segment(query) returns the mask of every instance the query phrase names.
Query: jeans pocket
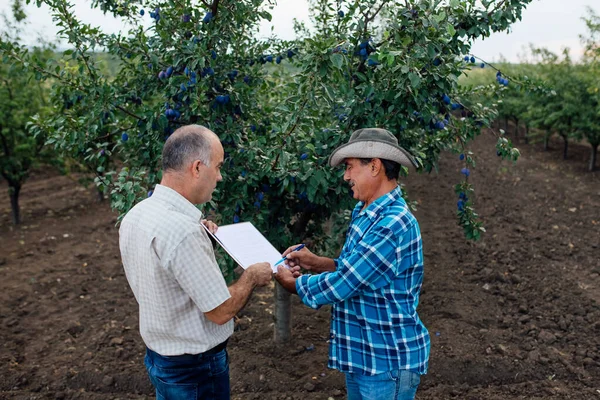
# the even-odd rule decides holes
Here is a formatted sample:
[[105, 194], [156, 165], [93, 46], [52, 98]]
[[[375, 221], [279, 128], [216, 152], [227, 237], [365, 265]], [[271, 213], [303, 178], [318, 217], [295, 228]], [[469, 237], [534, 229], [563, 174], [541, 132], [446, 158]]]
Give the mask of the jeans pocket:
[[217, 376], [229, 372], [229, 357], [227, 351], [225, 349], [220, 352], [212, 356], [210, 362], [210, 372], [211, 376]]
[[420, 375], [416, 373], [412, 372], [411, 371], [410, 383], [410, 387], [412, 388], [416, 388], [419, 386], [420, 382]]
[[198, 384], [192, 383], [174, 383], [166, 381], [156, 376], [150, 376], [152, 382], [157, 392], [157, 397], [160, 396], [165, 399], [190, 400], [198, 400]]

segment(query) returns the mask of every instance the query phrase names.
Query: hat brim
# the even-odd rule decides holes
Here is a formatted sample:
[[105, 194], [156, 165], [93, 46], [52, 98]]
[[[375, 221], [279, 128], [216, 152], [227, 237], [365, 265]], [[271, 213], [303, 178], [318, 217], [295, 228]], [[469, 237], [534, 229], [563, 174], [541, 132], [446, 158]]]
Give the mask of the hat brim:
[[404, 149], [386, 142], [370, 140], [368, 141], [356, 141], [349, 143], [343, 145], [334, 150], [329, 159], [329, 165], [333, 167], [337, 166], [347, 158], [378, 158], [393, 161], [407, 167], [417, 167], [416, 163], [410, 153]]

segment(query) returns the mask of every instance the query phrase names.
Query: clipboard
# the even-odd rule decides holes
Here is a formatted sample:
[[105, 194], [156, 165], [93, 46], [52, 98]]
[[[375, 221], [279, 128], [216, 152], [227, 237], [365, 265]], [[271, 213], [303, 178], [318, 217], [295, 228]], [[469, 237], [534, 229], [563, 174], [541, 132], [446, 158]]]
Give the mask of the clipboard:
[[274, 273], [277, 272], [277, 267], [273, 267], [283, 256], [254, 226], [251, 222], [241, 222], [241, 223], [219, 226], [216, 234], [211, 233], [205, 225], [201, 224], [209, 235], [215, 239], [219, 244], [243, 269], [247, 269], [251, 265], [260, 262], [269, 262]]

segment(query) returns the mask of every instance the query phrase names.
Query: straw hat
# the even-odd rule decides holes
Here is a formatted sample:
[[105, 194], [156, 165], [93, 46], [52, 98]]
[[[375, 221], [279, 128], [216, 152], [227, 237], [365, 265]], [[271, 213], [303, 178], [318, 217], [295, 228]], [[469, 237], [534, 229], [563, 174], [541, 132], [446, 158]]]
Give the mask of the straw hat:
[[337, 166], [347, 158], [376, 158], [394, 161], [406, 167], [416, 167], [416, 164], [409, 152], [398, 145], [398, 140], [392, 133], [384, 129], [376, 128], [365, 128], [353, 132], [348, 142], [334, 150], [329, 159], [329, 165], [333, 167]]

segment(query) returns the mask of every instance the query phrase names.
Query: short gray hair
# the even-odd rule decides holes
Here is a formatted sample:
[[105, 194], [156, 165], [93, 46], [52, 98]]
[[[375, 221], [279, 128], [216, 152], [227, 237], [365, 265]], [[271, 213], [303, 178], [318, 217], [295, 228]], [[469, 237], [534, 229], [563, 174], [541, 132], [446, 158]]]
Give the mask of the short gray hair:
[[193, 160], [200, 160], [205, 166], [210, 166], [212, 148], [211, 139], [208, 135], [213, 133], [206, 127], [199, 125], [188, 125], [178, 128], [167, 140], [163, 148], [162, 155], [162, 167], [163, 171], [173, 170], [178, 172], [189, 162]]

